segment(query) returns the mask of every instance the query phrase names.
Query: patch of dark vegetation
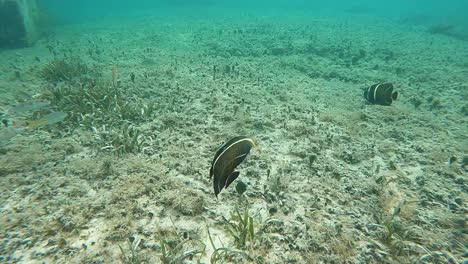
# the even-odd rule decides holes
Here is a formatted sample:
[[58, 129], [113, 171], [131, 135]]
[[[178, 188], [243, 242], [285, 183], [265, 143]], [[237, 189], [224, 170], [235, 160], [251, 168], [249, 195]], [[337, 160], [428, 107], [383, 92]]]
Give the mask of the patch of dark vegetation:
[[67, 83], [48, 87], [46, 92], [51, 96], [52, 102], [57, 108], [70, 113], [70, 121], [76, 124], [79, 124], [88, 128], [101, 126], [104, 124], [119, 124], [127, 122], [141, 122], [145, 120], [153, 114], [154, 108], [152, 105], [149, 106], [141, 102], [141, 100], [132, 97], [126, 89], [115, 87], [108, 81], [91, 79], [84, 83]]
[[98, 76], [97, 72], [88, 67], [84, 62], [77, 58], [66, 59], [64, 58], [55, 58], [48, 63], [42, 68], [40, 72], [40, 76], [45, 80], [54, 83], [62, 82], [67, 81], [74, 81], [86, 79], [91, 79]]
[[126, 153], [139, 153], [144, 151], [148, 138], [138, 126], [154, 115], [155, 108], [153, 103], [145, 103], [143, 94], [139, 96], [138, 92], [128, 87], [122, 88], [114, 82], [100, 78], [100, 72], [76, 59], [55, 59], [40, 72], [44, 79], [54, 84], [49, 86], [44, 93], [53, 107], [69, 113], [69, 119], [65, 124], [70, 132], [79, 127], [83, 128], [94, 133], [94, 145], [98, 150], [110, 152], [122, 155]]

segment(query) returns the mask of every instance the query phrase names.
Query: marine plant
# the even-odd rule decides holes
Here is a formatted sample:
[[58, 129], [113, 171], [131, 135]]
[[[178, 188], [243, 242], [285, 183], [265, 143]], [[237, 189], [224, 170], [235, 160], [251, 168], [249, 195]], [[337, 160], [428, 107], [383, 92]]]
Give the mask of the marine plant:
[[186, 259], [191, 258], [198, 254], [203, 255], [205, 251], [205, 247], [202, 249], [195, 249], [184, 251], [184, 245], [188, 243], [191, 240], [184, 240], [174, 245], [172, 245], [164, 240], [160, 241], [161, 249], [161, 256], [160, 258], [163, 264], [177, 264], [182, 263]]
[[138, 248], [141, 242], [141, 239], [133, 237], [127, 240], [128, 244], [128, 251], [127, 251], [120, 245], [119, 244], [119, 248], [121, 256], [120, 256], [123, 263], [128, 264], [133, 264], [140, 263], [142, 262], [142, 258], [138, 255]]
[[228, 247], [223, 245], [222, 247], [216, 247], [208, 227], [207, 231], [210, 243], [214, 251], [210, 257], [210, 263], [216, 264], [217, 263], [222, 263], [227, 258], [231, 258], [237, 255], [247, 259], [253, 260], [252, 256], [243, 250], [248, 246], [252, 249], [253, 244], [255, 239], [254, 219], [249, 213], [248, 207], [245, 207], [244, 211], [242, 214], [237, 207], [231, 214], [231, 218], [229, 220], [223, 217], [224, 223], [224, 228], [232, 238], [234, 241], [234, 248]]
[[96, 72], [91, 70], [87, 65], [77, 58], [72, 58], [68, 59], [62, 58], [55, 58], [48, 63], [42, 68], [40, 72], [40, 76], [44, 79], [50, 82], [55, 83], [66, 81], [72, 81], [81, 78], [88, 77], [91, 73], [95, 74]]
[[211, 256], [210, 257], [210, 262], [211, 264], [215, 264], [221, 262], [226, 258], [233, 255], [240, 255], [246, 258], [249, 258], [249, 256], [246, 252], [227, 247], [216, 247], [214, 243], [210, 232], [208, 227], [207, 231], [210, 242], [210, 243], [214, 250]]
[[391, 252], [394, 256], [398, 256], [407, 255], [411, 253], [430, 252], [420, 244], [422, 240], [420, 236], [412, 229], [408, 228], [400, 221], [393, 218], [383, 223], [383, 227], [384, 231], [381, 239], [389, 248]]
[[111, 159], [107, 159], [105, 160], [104, 160], [101, 166], [101, 175], [106, 176], [108, 176], [112, 174], [113, 172], [113, 166], [112, 161]]
[[69, 113], [68, 124], [69, 130], [74, 131], [78, 126], [94, 132], [96, 145], [99, 151], [106, 151], [122, 155], [126, 153], [138, 153], [143, 151], [148, 139], [137, 126], [150, 118], [154, 113], [156, 108], [154, 103], [145, 104], [142, 100], [134, 99], [131, 95], [132, 92], [118, 87], [114, 87], [110, 81], [99, 79], [88, 79], [80, 83], [66, 83], [48, 87], [46, 91], [53, 106], [66, 112]]
[[231, 236], [234, 240], [234, 243], [237, 248], [244, 249], [248, 242], [253, 243], [255, 239], [254, 225], [254, 221], [253, 217], [249, 215], [248, 209], [246, 206], [242, 215], [237, 207], [231, 215], [231, 220], [224, 219], [226, 224], [225, 229]]
[[418, 260], [418, 263], [462, 263], [460, 261], [447, 251], [428, 251], [427, 254], [422, 255]]
[[[200, 257], [204, 254], [206, 249], [206, 245], [200, 241], [195, 231], [191, 236], [191, 231], [182, 231], [178, 229], [171, 218], [170, 219], [174, 230], [170, 230], [161, 234], [162, 239], [160, 241], [161, 254], [160, 258], [163, 264], [175, 264], [184, 263], [185, 259], [192, 258], [197, 255], [200, 255]], [[193, 246], [197, 247], [194, 249], [187, 249]]]
[[95, 137], [100, 139], [98, 142], [101, 151], [105, 151], [105, 150], [113, 152], [121, 156], [127, 153], [141, 153], [146, 145], [147, 139], [142, 133], [140, 129], [129, 123], [121, 125], [123, 126], [115, 128], [109, 131], [96, 131]]
[[[70, 120], [76, 124], [81, 124], [81, 122], [88, 122], [84, 125], [98, 126], [97, 125], [106, 121], [115, 121], [119, 116], [120, 110], [120, 106], [125, 103], [124, 95], [122, 89], [114, 89], [109, 82], [101, 80], [90, 80], [79, 85], [73, 84], [65, 84], [48, 87], [46, 92], [51, 96], [51, 103], [57, 107], [71, 113]], [[85, 120], [87, 116], [92, 117], [91, 120]]]

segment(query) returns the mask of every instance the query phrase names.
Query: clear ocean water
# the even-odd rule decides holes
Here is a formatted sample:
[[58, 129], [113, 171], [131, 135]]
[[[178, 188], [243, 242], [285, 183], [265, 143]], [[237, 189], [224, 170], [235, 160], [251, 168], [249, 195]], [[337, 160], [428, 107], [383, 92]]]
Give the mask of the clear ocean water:
[[393, 263], [467, 263], [468, 85], [468, 1], [400, 1], [288, 1], [284, 0], [224, 1], [205, 0], [159, 1], [116, 1], [0, 0], [0, 249], [0, 263]]

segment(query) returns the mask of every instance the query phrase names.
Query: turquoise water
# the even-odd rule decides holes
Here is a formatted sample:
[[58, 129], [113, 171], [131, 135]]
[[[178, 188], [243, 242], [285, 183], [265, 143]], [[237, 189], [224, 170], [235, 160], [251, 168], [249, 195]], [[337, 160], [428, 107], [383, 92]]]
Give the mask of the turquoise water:
[[466, 263], [466, 218], [468, 145], [468, 29], [466, 1], [351, 1], [109, 1], [43, 1], [36, 7], [23, 6], [32, 22], [23, 29], [16, 16], [0, 22], [0, 191], [0, 263]]
[[[297, 0], [289, 1], [285, 0], [265, 1], [258, 0], [254, 1], [224, 1], [202, 0], [170, 1], [151, 1], [147, 0], [129, 1], [118, 1], [104, 0], [99, 2], [87, 0], [74, 3], [70, 3], [56, 0], [44, 0], [45, 5], [57, 15], [61, 16], [61, 18], [80, 20], [87, 17], [100, 18], [104, 14], [119, 14], [128, 15], [128, 11], [143, 13], [155, 12], [160, 8], [198, 8], [206, 10], [210, 8], [238, 8], [243, 12], [251, 12], [255, 10], [276, 9], [278, 13], [282, 13], [287, 16], [287, 10], [300, 10], [315, 13], [320, 13], [327, 12], [333, 14], [349, 14], [349, 11], [362, 12], [367, 12], [376, 15], [382, 15], [386, 17], [397, 17], [403, 15], [413, 15], [447, 19], [461, 22], [466, 21], [465, 16], [468, 9], [468, 2], [461, 0], [456, 0], [444, 1], [434, 0], [426, 1], [422, 0], [408, 1], [401, 0], [389, 2], [387, 1], [373, 1], [369, 0], [347, 1], [340, 0], [324, 1], [311, 1]], [[197, 15], [203, 15], [203, 11], [199, 10]], [[227, 10], [227, 12], [237, 12], [233, 10]], [[71, 8], [74, 12], [69, 12]]]

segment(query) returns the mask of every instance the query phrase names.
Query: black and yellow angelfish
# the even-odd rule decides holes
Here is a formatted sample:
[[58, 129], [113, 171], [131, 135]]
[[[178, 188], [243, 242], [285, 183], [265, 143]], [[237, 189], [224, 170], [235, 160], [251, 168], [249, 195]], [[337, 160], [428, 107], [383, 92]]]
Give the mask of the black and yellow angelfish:
[[234, 171], [239, 164], [243, 162], [252, 148], [256, 148], [255, 142], [252, 138], [244, 136], [239, 136], [231, 139], [220, 146], [216, 152], [210, 168], [210, 178], [213, 178], [213, 186], [216, 197], [223, 189], [228, 187], [239, 175], [239, 171]]

